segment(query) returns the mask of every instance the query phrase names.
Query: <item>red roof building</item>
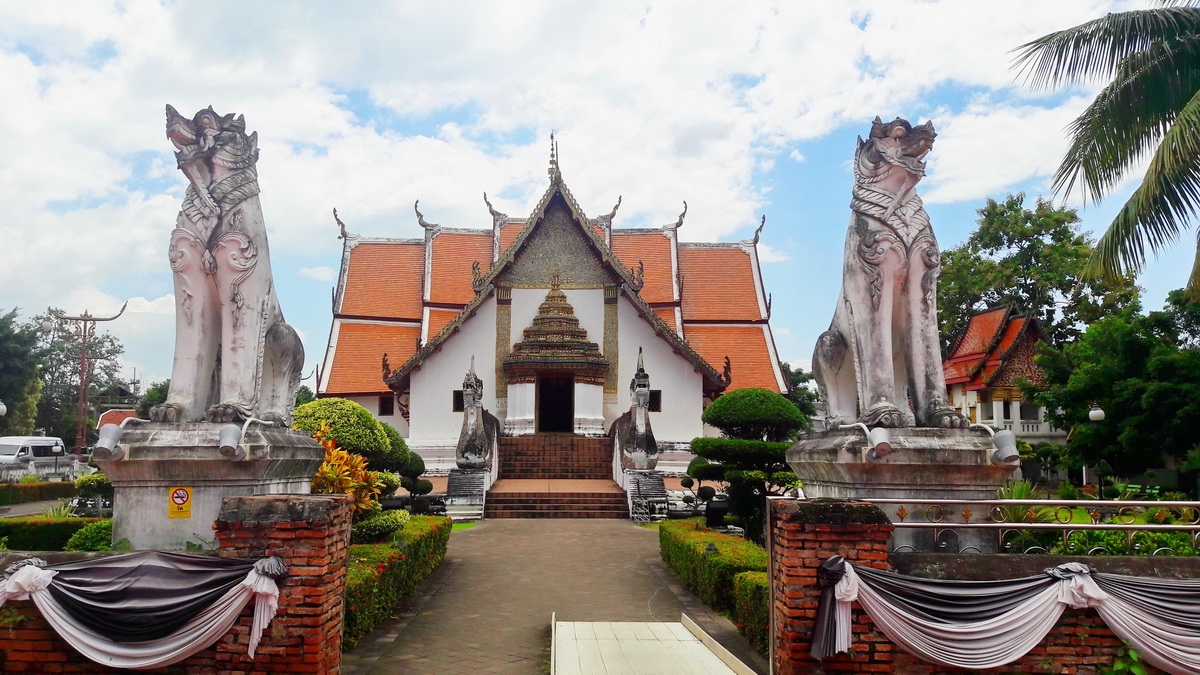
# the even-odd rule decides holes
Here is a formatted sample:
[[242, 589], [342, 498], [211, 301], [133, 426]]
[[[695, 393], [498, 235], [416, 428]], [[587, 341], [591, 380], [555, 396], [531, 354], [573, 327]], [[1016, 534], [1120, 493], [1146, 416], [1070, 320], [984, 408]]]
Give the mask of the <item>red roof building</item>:
[[1045, 336], [1036, 318], [1019, 315], [1013, 305], [985, 310], [972, 316], [966, 328], [957, 335], [948, 350], [948, 358], [942, 363], [950, 405], [958, 409], [972, 421], [1014, 431], [1018, 436], [1030, 442], [1061, 439], [1064, 433], [1051, 427], [1044, 419], [1046, 411], [1034, 403], [1023, 401], [1017, 382], [1024, 380], [1036, 384], [1043, 382], [1043, 373], [1033, 361]]
[[484, 404], [502, 420], [531, 412], [512, 413], [514, 394], [501, 363], [533, 320], [552, 285], [561, 287], [581, 326], [609, 364], [603, 383], [602, 402], [585, 403], [588, 392], [575, 392], [576, 408], [592, 406], [586, 428], [604, 428], [629, 407], [627, 388], [641, 346], [653, 387], [661, 391], [662, 408], [652, 420], [659, 441], [683, 443], [703, 433], [699, 418], [705, 402], [729, 390], [748, 387], [786, 390], [769, 323], [769, 299], [763, 287], [757, 252], [758, 237], [735, 243], [683, 243], [678, 236], [687, 208], [677, 222], [657, 228], [625, 229], [612, 227], [616, 211], [597, 217], [586, 217], [553, 165], [550, 186], [529, 217], [517, 218], [495, 211], [489, 202], [490, 229], [451, 228], [428, 223], [417, 211], [423, 239], [370, 238], [345, 232], [341, 270], [334, 296], [334, 319], [318, 395], [355, 399], [403, 434], [414, 448], [443, 448], [456, 440], [462, 417], [450, 404], [473, 358], [490, 397]]

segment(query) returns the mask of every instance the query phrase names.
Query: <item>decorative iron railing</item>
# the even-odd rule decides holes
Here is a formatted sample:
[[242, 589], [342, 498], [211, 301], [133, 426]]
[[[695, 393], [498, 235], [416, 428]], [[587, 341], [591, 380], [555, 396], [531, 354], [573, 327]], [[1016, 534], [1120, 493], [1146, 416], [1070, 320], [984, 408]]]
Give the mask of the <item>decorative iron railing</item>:
[[[960, 546], [959, 530], [995, 531], [997, 551], [1008, 553], [1059, 553], [1073, 555], [1151, 554], [1192, 555], [1200, 553], [1200, 502], [1168, 501], [1036, 500], [974, 500], [882, 498], [864, 500], [881, 507], [897, 529], [924, 529], [933, 531], [933, 542], [938, 549], [961, 552], [983, 552], [977, 545]], [[1182, 535], [1171, 538], [1171, 545], [1162, 545], [1158, 532]], [[1120, 550], [1119, 539], [1113, 540], [1113, 532], [1124, 533], [1124, 548]], [[916, 550], [908, 544], [896, 547], [893, 551]], [[1059, 532], [1055, 543], [1051, 543], [1046, 533]]]

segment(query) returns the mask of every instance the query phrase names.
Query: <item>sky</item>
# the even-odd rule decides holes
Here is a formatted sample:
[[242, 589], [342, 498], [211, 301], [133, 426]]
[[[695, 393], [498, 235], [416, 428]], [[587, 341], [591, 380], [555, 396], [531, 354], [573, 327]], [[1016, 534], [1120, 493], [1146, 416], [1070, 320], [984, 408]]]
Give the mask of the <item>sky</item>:
[[[0, 312], [17, 308], [26, 320], [52, 306], [73, 314], [108, 315], [129, 300], [126, 314], [105, 326], [124, 343], [123, 372], [146, 385], [169, 377], [174, 337], [174, 297], [166, 250], [185, 187], [164, 132], [165, 103], [189, 117], [202, 108], [244, 114], [248, 130], [259, 132], [261, 197], [278, 293], [286, 319], [305, 340], [307, 376], [325, 355], [341, 248], [332, 208], [357, 235], [421, 237], [411, 206], [418, 198], [427, 221], [453, 227], [488, 228], [491, 222], [482, 192], [504, 213], [527, 216], [546, 187], [550, 132], [556, 134], [563, 177], [588, 216], [606, 214], [621, 196], [615, 227], [645, 227], [673, 223], [687, 201], [683, 241], [732, 241], [750, 237], [763, 214], [768, 218], [759, 248], [766, 290], [774, 296], [772, 324], [780, 359], [808, 367], [815, 338], [828, 326], [839, 291], [856, 137], [867, 133], [874, 116], [933, 122], [939, 134], [920, 190], [943, 250], [963, 242], [975, 226], [977, 208], [1010, 192], [1052, 196], [1050, 179], [1066, 147], [1065, 128], [1098, 90], [1097, 83], [1051, 92], [1031, 90], [1012, 68], [1012, 49], [1041, 35], [1145, 3], [1096, 0], [854, 0], [842, 2], [345, 2], [2, 2], [0, 9], [0, 245]], [[1184, 284], [1193, 247], [1183, 241], [1148, 266], [1140, 280], [1147, 309], [1161, 308], [1167, 292]], [[1137, 175], [1101, 204], [1064, 202], [1080, 209], [1084, 230], [1100, 234], [1136, 183]]]

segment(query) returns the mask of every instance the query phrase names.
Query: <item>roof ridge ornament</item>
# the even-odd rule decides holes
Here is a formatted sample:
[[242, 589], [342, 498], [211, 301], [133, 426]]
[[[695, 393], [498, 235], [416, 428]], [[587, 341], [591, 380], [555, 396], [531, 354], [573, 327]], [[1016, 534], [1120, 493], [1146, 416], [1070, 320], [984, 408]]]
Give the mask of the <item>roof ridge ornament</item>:
[[760, 224], [756, 229], [752, 239], [742, 240], [741, 243], [743, 246], [750, 247], [757, 246], [760, 240], [760, 236], [765, 226], [766, 219], [766, 215], [763, 213]]
[[423, 215], [419, 210], [419, 200], [414, 201], [414, 210], [418, 219], [418, 223], [424, 230], [436, 230], [442, 227], [438, 224], [434, 223], [429, 223], [425, 220]]
[[683, 203], [683, 210], [678, 217], [677, 221], [673, 224], [664, 225], [663, 230], [676, 230], [682, 227], [685, 218], [688, 210], [688, 206], [686, 200]]
[[485, 190], [483, 193], [483, 198], [491, 216], [495, 219], [498, 218], [506, 218], [507, 214], [498, 211], [494, 209], [492, 204], [489, 200]]
[[339, 228], [340, 235], [339, 233], [338, 239], [357, 239], [359, 235], [348, 233], [346, 226], [339, 217], [335, 206], [333, 209], [333, 216]]

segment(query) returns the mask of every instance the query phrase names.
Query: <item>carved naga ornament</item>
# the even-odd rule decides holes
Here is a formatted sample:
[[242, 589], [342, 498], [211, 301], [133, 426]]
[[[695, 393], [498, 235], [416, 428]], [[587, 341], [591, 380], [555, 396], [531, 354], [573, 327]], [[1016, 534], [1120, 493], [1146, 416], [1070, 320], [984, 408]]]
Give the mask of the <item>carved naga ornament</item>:
[[153, 420], [173, 422], [233, 422], [255, 417], [289, 425], [304, 359], [302, 343], [294, 330], [284, 322], [274, 289], [256, 171], [258, 133], [247, 135], [243, 116], [219, 115], [210, 106], [188, 119], [168, 105], [166, 109], [166, 136], [175, 145], [177, 165], [189, 182], [170, 240], [168, 255], [173, 273], [176, 301], [176, 343], [168, 401], [152, 410]]
[[842, 289], [831, 325], [818, 339], [812, 366], [831, 426], [860, 421], [870, 426], [966, 428], [967, 420], [947, 405], [936, 314], [936, 280], [940, 270], [939, 248], [916, 187], [925, 174], [925, 158], [931, 150], [936, 135], [931, 121], [915, 127], [901, 118], [885, 124], [877, 116], [866, 141], [859, 137], [854, 163], [854, 183], [851, 205], [852, 215], [845, 246]]

